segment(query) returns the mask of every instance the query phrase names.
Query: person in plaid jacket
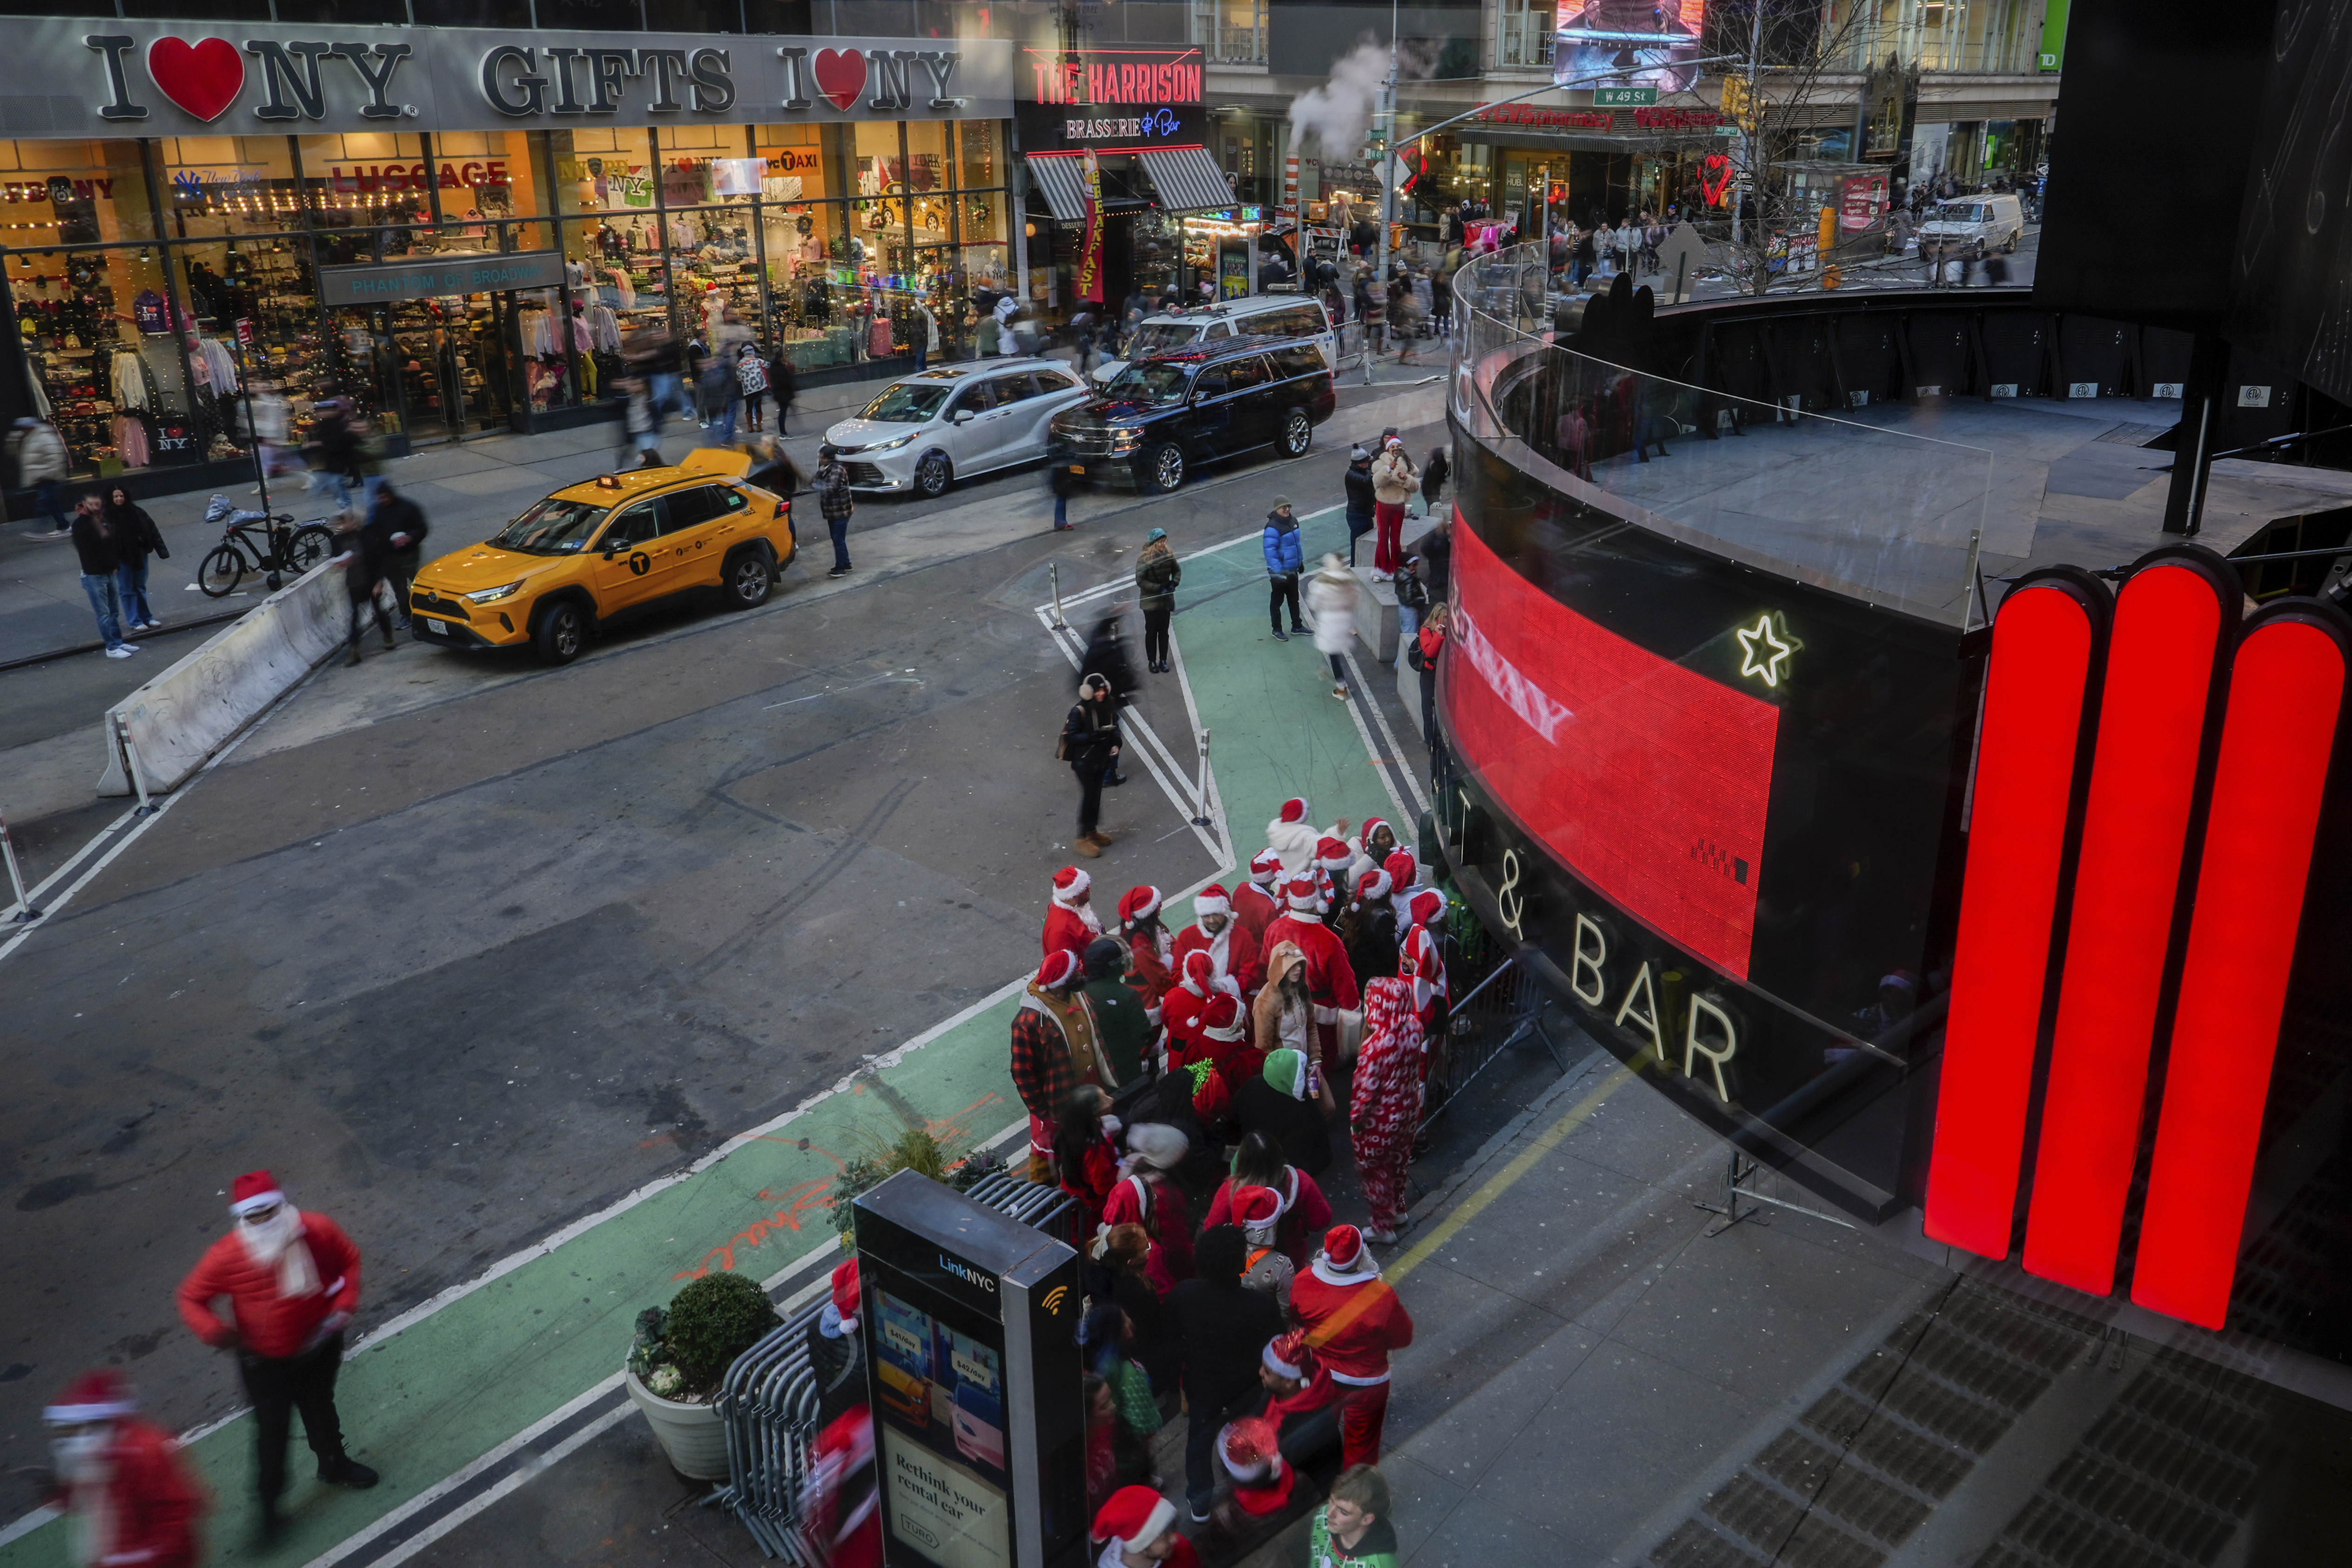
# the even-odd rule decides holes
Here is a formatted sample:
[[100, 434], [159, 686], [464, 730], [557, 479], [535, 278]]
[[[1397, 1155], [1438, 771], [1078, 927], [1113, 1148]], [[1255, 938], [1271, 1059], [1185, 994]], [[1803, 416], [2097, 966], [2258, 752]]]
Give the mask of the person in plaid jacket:
[[1065, 1095], [1082, 1083], [1106, 1083], [1108, 1069], [1097, 1047], [1095, 1021], [1090, 1003], [1082, 988], [1083, 967], [1066, 949], [1047, 953], [1021, 1001], [1011, 1025], [1011, 1075], [1030, 1118], [1032, 1181], [1053, 1181], [1053, 1144], [1056, 1115]]
[[846, 533], [855, 506], [846, 468], [839, 460], [838, 448], [829, 443], [820, 447], [820, 464], [815, 473], [814, 487], [832, 540], [835, 563], [827, 576], [838, 579], [852, 570], [846, 545]]

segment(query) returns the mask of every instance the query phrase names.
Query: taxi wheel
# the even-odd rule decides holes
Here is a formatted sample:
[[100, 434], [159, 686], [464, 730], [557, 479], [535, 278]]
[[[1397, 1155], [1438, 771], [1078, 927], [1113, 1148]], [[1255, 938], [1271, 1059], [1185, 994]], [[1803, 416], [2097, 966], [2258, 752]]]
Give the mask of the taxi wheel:
[[727, 607], [736, 610], [750, 610], [765, 602], [772, 586], [773, 575], [765, 556], [757, 548], [740, 551], [729, 563], [724, 573], [724, 591]]
[[937, 499], [946, 493], [953, 483], [951, 465], [945, 453], [932, 452], [926, 455], [918, 464], [914, 476], [914, 487], [918, 494], [925, 499]]
[[545, 664], [559, 666], [570, 663], [583, 650], [587, 634], [586, 617], [578, 605], [568, 602], [559, 602], [541, 612], [533, 637], [533, 645], [538, 657]]

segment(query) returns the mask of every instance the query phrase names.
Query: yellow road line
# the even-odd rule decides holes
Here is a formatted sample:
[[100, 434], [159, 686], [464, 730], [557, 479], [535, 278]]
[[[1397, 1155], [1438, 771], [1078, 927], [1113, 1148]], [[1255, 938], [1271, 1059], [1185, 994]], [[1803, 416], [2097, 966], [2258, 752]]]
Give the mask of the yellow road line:
[[1631, 1064], [1616, 1066], [1601, 1084], [1565, 1114], [1396, 1260], [1382, 1269], [1383, 1278], [1391, 1282], [1401, 1279], [1442, 1247], [1595, 1113], [1605, 1101], [1632, 1080], [1652, 1053], [1647, 1047]]

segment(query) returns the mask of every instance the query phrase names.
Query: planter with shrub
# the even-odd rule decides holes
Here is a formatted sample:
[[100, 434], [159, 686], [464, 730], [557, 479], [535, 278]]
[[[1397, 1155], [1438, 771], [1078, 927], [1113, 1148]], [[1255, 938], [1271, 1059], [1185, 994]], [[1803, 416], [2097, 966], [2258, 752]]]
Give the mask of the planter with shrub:
[[723, 1480], [730, 1477], [725, 1436], [719, 1414], [711, 1404], [731, 1363], [782, 1321], [759, 1284], [732, 1272], [713, 1272], [683, 1286], [667, 1310], [653, 1307], [640, 1313], [626, 1365], [626, 1384], [631, 1399], [646, 1415], [673, 1468], [691, 1480]]

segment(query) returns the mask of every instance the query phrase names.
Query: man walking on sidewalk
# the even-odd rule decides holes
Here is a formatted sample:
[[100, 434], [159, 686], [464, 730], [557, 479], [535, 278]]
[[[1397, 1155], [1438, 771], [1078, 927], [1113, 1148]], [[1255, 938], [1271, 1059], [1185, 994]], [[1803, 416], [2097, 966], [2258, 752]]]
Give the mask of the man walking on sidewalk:
[[839, 460], [839, 448], [828, 443], [820, 447], [820, 463], [814, 477], [814, 487], [831, 537], [835, 562], [827, 576], [837, 579], [849, 574], [851, 567], [846, 543], [848, 526], [855, 507], [845, 467]]
[[1412, 1344], [1414, 1322], [1391, 1289], [1381, 1279], [1356, 1226], [1339, 1224], [1327, 1232], [1324, 1247], [1293, 1283], [1291, 1307], [1335, 1384], [1342, 1387], [1340, 1420], [1344, 1464], [1349, 1467], [1378, 1463], [1389, 1390], [1391, 1352]]
[[[275, 1543], [285, 1529], [278, 1501], [286, 1486], [286, 1452], [293, 1412], [299, 1407], [321, 1481], [363, 1490], [377, 1484], [377, 1472], [348, 1457], [333, 1397], [343, 1349], [343, 1330], [357, 1309], [361, 1258], [350, 1238], [331, 1219], [294, 1210], [270, 1173], [257, 1170], [235, 1179], [230, 1207], [237, 1221], [235, 1232], [215, 1241], [176, 1292], [183, 1321], [209, 1345], [236, 1352], [247, 1395], [255, 1408], [261, 1542]], [[222, 1322], [213, 1303], [227, 1296], [233, 1322]]]
[[51, 521], [48, 532], [29, 534], [28, 538], [63, 540], [72, 531], [60, 505], [60, 487], [68, 471], [68, 456], [64, 441], [54, 426], [39, 419], [27, 416], [16, 419], [5, 444], [6, 455], [14, 468], [19, 488], [35, 489], [41, 512]]
[[377, 489], [369, 525], [379, 541], [382, 574], [394, 592], [399, 627], [410, 629], [410, 585], [421, 563], [421, 546], [430, 529], [421, 509], [413, 501], [397, 495], [388, 479]]
[[121, 553], [115, 537], [105, 524], [100, 498], [94, 491], [79, 499], [68, 532], [79, 558], [81, 583], [94, 616], [108, 658], [128, 658], [138, 650], [138, 645], [123, 640], [118, 573]]

